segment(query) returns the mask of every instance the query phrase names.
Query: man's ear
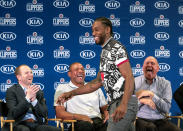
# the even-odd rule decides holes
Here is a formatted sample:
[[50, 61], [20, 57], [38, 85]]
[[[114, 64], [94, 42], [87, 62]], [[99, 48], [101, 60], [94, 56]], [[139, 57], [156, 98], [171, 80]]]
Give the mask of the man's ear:
[[20, 77], [22, 76], [18, 75], [16, 76], [18, 81], [20, 81]]
[[69, 70], [68, 73], [67, 73], [70, 78], [71, 76], [71, 72]]

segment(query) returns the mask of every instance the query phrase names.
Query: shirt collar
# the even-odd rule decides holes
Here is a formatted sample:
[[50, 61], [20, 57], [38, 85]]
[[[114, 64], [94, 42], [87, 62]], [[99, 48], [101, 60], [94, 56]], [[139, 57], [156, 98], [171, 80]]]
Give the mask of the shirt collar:
[[102, 49], [110, 40], [110, 39], [114, 38], [111, 36], [104, 44], [103, 46], [102, 44]]
[[[153, 80], [153, 84], [157, 79], [157, 74]], [[147, 78], [146, 80], [145, 76], [143, 76], [146, 83], [147, 83]]]

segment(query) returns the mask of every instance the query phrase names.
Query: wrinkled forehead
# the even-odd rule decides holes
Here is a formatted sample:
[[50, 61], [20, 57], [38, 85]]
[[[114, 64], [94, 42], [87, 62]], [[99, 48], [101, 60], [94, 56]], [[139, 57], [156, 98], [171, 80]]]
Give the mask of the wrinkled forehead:
[[71, 66], [71, 70], [75, 70], [80, 68], [84, 69], [83, 65], [79, 63], [76, 63]]
[[144, 64], [150, 63], [154, 63], [158, 65], [158, 63], [156, 59], [157, 58], [151, 57], [149, 57], [145, 59]]

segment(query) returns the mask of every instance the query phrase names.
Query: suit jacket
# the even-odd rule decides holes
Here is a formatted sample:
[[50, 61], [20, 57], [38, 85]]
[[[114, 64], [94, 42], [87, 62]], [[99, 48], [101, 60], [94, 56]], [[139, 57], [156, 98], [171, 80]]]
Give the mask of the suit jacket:
[[31, 108], [32, 108], [33, 113], [36, 117], [39, 124], [43, 124], [43, 119], [41, 118], [46, 118], [47, 116], [48, 111], [47, 108], [45, 101], [43, 92], [41, 90], [37, 92], [36, 97], [38, 101], [35, 107], [33, 107], [31, 103], [30, 103], [26, 100], [24, 91], [20, 85], [18, 84], [14, 84], [14, 85], [7, 89], [6, 96], [6, 101], [8, 109], [8, 114], [7, 119], [13, 119], [15, 120], [15, 124], [14, 125], [18, 124], [24, 118], [26, 114], [30, 107]]
[[181, 84], [179, 88], [174, 92], [173, 97], [178, 105], [182, 112], [183, 114], [183, 84]]

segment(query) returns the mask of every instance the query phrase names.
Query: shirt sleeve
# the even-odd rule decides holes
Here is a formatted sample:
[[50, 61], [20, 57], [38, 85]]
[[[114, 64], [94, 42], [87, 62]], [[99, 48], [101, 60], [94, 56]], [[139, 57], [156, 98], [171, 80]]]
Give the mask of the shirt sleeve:
[[116, 54], [116, 58], [115, 65], [119, 66], [120, 65], [123, 63], [127, 62], [128, 60], [129, 62], [127, 54], [125, 47], [119, 44], [117, 46], [117, 44], [113, 47], [117, 48]]
[[99, 106], [101, 107], [108, 104], [107, 103], [105, 96], [104, 95], [104, 94], [100, 88], [98, 89], [99, 99]]
[[65, 92], [64, 89], [63, 90], [61, 83], [57, 88], [54, 95], [54, 106], [58, 106], [58, 104], [56, 102], [58, 98], [61, 94]]
[[[166, 81], [165, 79], [161, 81], [160, 85], [159, 90], [161, 90], [161, 94], [163, 95], [161, 96], [157, 96], [159, 95], [154, 94], [154, 97], [152, 99], [156, 106], [157, 110], [161, 111], [159, 112], [168, 113], [169, 111], [171, 106], [172, 94], [171, 84], [167, 79]], [[160, 89], [164, 89], [162, 90]]]

